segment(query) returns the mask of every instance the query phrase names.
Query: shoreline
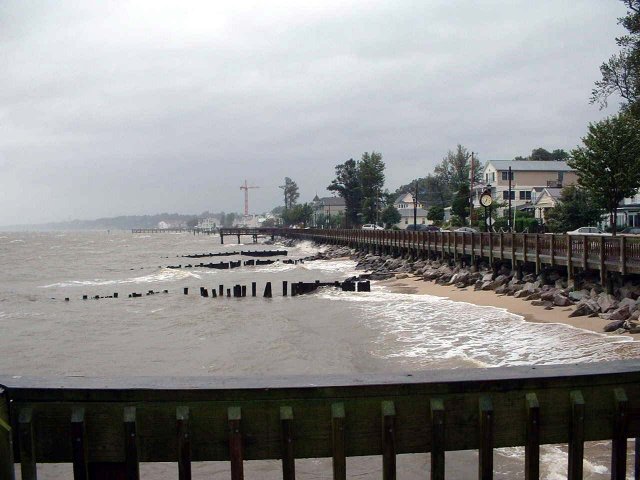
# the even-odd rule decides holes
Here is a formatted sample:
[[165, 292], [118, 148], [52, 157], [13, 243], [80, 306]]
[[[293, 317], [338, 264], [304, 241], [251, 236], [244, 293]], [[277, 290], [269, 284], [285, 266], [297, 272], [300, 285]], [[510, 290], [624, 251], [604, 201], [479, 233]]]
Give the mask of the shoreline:
[[[471, 287], [459, 288], [453, 285], [443, 285], [429, 281], [425, 281], [419, 276], [410, 276], [402, 279], [396, 278], [379, 281], [379, 284], [388, 287], [395, 293], [404, 293], [420, 295], [429, 295], [446, 298], [453, 301], [470, 303], [474, 305], [495, 307], [504, 309], [511, 313], [523, 317], [525, 321], [535, 323], [562, 324], [607, 336], [613, 335], [603, 332], [603, 328], [607, 321], [598, 317], [568, 317], [576, 309], [572, 306], [564, 307], [554, 307], [550, 309], [532, 305], [526, 300], [505, 295], [499, 295], [492, 291], [475, 290]], [[615, 336], [631, 337], [634, 341], [640, 339], [639, 334], [624, 333]]]

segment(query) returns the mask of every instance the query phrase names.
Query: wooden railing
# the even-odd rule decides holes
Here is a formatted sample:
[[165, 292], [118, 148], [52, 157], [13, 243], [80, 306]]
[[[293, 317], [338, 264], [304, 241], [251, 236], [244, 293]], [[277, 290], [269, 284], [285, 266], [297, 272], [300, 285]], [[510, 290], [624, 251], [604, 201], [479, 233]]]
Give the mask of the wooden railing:
[[627, 439], [640, 436], [640, 359], [592, 364], [447, 370], [426, 372], [307, 377], [239, 378], [94, 378], [72, 377], [32, 378], [17, 376], [0, 377], [0, 479], [13, 479], [15, 462], [20, 462], [23, 478], [35, 478], [38, 463], [73, 463], [74, 478], [139, 478], [139, 462], [176, 462], [180, 480], [191, 478], [191, 462], [230, 461], [231, 479], [242, 479], [244, 460], [281, 459], [283, 479], [295, 479], [295, 459], [328, 457], [333, 459], [333, 479], [347, 478], [347, 456], [381, 455], [381, 478], [395, 479], [397, 454], [430, 452], [431, 479], [444, 479], [445, 451], [477, 449], [479, 453], [478, 476], [482, 479], [492, 478], [494, 449], [500, 447], [525, 446], [525, 479], [538, 479], [540, 468], [540, 445], [567, 443], [569, 480], [582, 478], [584, 441], [612, 440], [612, 479], [624, 480], [627, 468]]
[[618, 272], [623, 274], [640, 273], [640, 238], [621, 235], [616, 237], [608, 236], [559, 235], [545, 234], [501, 233], [428, 232], [392, 231], [300, 229], [260, 229], [260, 233], [362, 247], [376, 247], [430, 254], [438, 253], [456, 257], [462, 255], [489, 259], [531, 262], [537, 265], [568, 266], [570, 276], [575, 267], [586, 269], [600, 270], [602, 277], [605, 272]]

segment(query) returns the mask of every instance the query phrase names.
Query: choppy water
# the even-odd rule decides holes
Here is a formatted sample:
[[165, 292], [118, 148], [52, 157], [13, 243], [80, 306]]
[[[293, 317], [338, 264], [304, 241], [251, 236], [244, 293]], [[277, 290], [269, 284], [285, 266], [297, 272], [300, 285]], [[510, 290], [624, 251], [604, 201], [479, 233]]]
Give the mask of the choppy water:
[[[50, 375], [176, 375], [231, 375], [310, 374], [419, 370], [423, 369], [594, 361], [638, 357], [640, 342], [631, 342], [624, 338], [600, 335], [565, 326], [530, 323], [501, 309], [476, 306], [435, 297], [396, 293], [374, 284], [371, 293], [349, 293], [327, 289], [315, 295], [281, 298], [281, 281], [341, 280], [355, 271], [352, 261], [309, 262], [302, 265], [276, 264], [227, 270], [197, 268], [176, 270], [164, 266], [221, 260], [176, 258], [182, 254], [269, 248], [261, 245], [219, 245], [217, 237], [185, 234], [134, 235], [124, 232], [0, 234], [0, 256], [3, 272], [0, 283], [0, 347], [3, 352], [0, 371], [13, 374]], [[199, 297], [199, 287], [248, 285], [257, 281], [259, 298], [219, 299]], [[545, 447], [543, 477], [552, 480], [566, 478], [566, 455], [561, 447]], [[609, 451], [598, 444], [587, 447], [590, 457], [584, 468], [588, 479], [608, 477]], [[521, 449], [506, 449], [496, 454], [497, 478], [519, 478], [514, 472], [522, 469]], [[422, 478], [427, 462], [427, 455], [402, 456], [399, 462], [401, 478]], [[350, 477], [379, 478], [379, 460], [349, 459]], [[471, 453], [448, 453], [452, 479], [476, 475], [468, 460]], [[328, 478], [331, 468], [325, 460], [301, 461], [299, 478]], [[276, 461], [247, 466], [256, 478], [277, 478], [279, 465]], [[173, 466], [145, 465], [151, 477], [173, 476]], [[290, 249], [289, 259], [303, 257], [315, 251], [311, 244], [302, 244]], [[219, 472], [223, 478], [226, 466], [199, 465], [196, 472]], [[127, 299], [128, 293], [166, 290], [170, 293]], [[267, 281], [273, 282], [274, 299], [265, 299], [260, 296]], [[118, 291], [120, 299], [81, 300], [82, 296], [106, 296]], [[41, 478], [54, 478], [67, 467], [50, 467]], [[182, 295], [183, 287], [190, 287], [190, 296]]]

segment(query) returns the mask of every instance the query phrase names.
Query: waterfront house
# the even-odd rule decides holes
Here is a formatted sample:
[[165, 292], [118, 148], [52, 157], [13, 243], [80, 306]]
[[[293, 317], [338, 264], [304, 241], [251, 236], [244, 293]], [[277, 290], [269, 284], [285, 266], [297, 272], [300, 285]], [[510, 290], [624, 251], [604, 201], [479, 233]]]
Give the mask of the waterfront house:
[[320, 198], [316, 195], [312, 201], [312, 204], [314, 208], [315, 215], [335, 216], [346, 211], [346, 204], [344, 198], [340, 197], [324, 197]]
[[[482, 173], [482, 182], [474, 187], [474, 205], [478, 207], [480, 194], [485, 190], [486, 186], [490, 185], [494, 202], [506, 205], [511, 197], [511, 205], [513, 209], [526, 206], [531, 206], [537, 193], [540, 197], [545, 189], [554, 189], [560, 191], [563, 187], [577, 183], [578, 175], [565, 161], [499, 160], [490, 160], [486, 164]], [[511, 192], [509, 195], [509, 167], [511, 167]], [[499, 214], [506, 215], [506, 208], [499, 208]]]

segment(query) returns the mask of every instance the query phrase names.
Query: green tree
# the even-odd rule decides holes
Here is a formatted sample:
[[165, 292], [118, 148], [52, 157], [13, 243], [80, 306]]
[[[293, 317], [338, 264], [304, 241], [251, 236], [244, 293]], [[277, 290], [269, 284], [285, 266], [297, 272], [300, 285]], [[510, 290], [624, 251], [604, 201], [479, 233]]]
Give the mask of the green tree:
[[265, 219], [265, 220], [261, 225], [261, 227], [267, 228], [276, 226], [276, 219], [272, 217], [270, 218]]
[[[449, 151], [440, 164], [436, 166], [434, 170], [435, 176], [453, 192], [458, 191], [461, 185], [469, 182], [471, 166], [471, 155], [466, 148], [459, 144], [455, 151]], [[477, 157], [474, 156], [474, 183], [479, 183], [482, 179], [482, 173], [480, 163]]]
[[359, 172], [360, 184], [362, 195], [362, 211], [361, 211], [363, 223], [375, 223], [377, 220], [378, 210], [382, 202], [382, 193], [384, 185], [385, 176], [384, 172], [385, 166], [380, 153], [372, 151], [370, 155], [368, 152], [363, 153], [362, 157], [359, 163]]
[[587, 190], [591, 196], [595, 205], [609, 213], [610, 224], [612, 233], [616, 234], [616, 220], [618, 205], [626, 197], [632, 196], [640, 186], [640, 122], [630, 115], [626, 114], [619, 114], [605, 119], [599, 122], [590, 124], [588, 133], [582, 140], [584, 145], [572, 151], [572, 158], [568, 163], [579, 175], [579, 184]]
[[195, 228], [198, 224], [198, 219], [199, 218], [195, 217], [188, 220], [187, 220], [186, 224], [187, 228]]
[[337, 192], [339, 196], [345, 200], [345, 204], [347, 227], [358, 224], [359, 220], [359, 215], [361, 207], [362, 196], [359, 171], [359, 167], [356, 161], [349, 159], [348, 161], [335, 167], [336, 177], [327, 188], [327, 190]]
[[418, 183], [418, 198], [421, 203], [428, 205], [439, 205], [443, 207], [450, 203], [452, 195], [448, 185], [439, 177], [430, 174], [425, 177], [417, 178], [405, 185], [401, 185], [396, 191], [394, 195], [394, 200], [400, 195], [407, 193], [413, 193], [415, 190], [415, 184]]
[[311, 220], [313, 216], [313, 208], [310, 204], [306, 203], [305, 204], [295, 205], [291, 208], [283, 212], [282, 215], [283, 220], [286, 225], [292, 225], [303, 224], [306, 228], [306, 226]]
[[451, 206], [452, 208], [452, 214], [458, 216], [465, 225], [466, 223], [466, 219], [469, 215], [470, 203], [470, 190], [468, 184], [462, 184], [456, 193]]
[[601, 221], [603, 213], [603, 209], [597, 206], [589, 194], [587, 190], [571, 185], [564, 188], [561, 193], [558, 204], [553, 208], [546, 212], [545, 217], [545, 222], [548, 229], [552, 232], [564, 232], [576, 229], [580, 227], [597, 225]]
[[285, 177], [285, 184], [278, 187], [283, 190], [284, 198], [284, 205], [285, 209], [289, 209], [293, 207], [296, 203], [299, 196], [298, 186], [295, 181], [288, 177]]
[[427, 219], [431, 221], [436, 225], [440, 225], [444, 219], [444, 208], [438, 205], [433, 205], [428, 209], [427, 214]]
[[380, 218], [384, 224], [386, 228], [392, 228], [392, 226], [400, 222], [402, 217], [399, 211], [391, 204], [385, 207], [382, 212]]
[[570, 157], [569, 153], [562, 149], [556, 149], [551, 152], [541, 147], [533, 149], [531, 155], [527, 156], [528, 157], [517, 156], [513, 159], [516, 161], [537, 160], [535, 161], [567, 161]]
[[615, 94], [623, 99], [622, 107], [623, 111], [627, 111], [636, 117], [640, 119], [640, 0], [621, 0], [627, 8], [626, 16], [618, 19], [618, 23], [624, 27], [629, 33], [615, 39], [621, 50], [601, 65], [600, 69], [602, 77], [599, 81], [595, 82], [595, 87], [592, 92], [591, 103], [599, 103], [601, 107], [605, 107], [610, 96]]
[[223, 225], [226, 227], [231, 227], [235, 221], [236, 215], [235, 213], [227, 213], [223, 221]]

